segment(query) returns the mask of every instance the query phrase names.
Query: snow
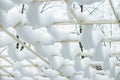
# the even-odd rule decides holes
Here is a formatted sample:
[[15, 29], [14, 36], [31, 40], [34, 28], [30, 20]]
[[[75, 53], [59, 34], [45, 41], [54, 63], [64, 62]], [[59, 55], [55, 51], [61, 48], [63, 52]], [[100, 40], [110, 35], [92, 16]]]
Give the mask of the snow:
[[[102, 0], [76, 0], [76, 1], [77, 2], [82, 5], [88, 5], [92, 4], [96, 2], [100, 2]], [[73, 4], [71, 3], [75, 2], [74, 0], [68, 0], [69, 5], [70, 3]]]
[[56, 56], [52, 56], [48, 58], [51, 68], [52, 67], [55, 69], [59, 69], [64, 63], [65, 61], [62, 57]]
[[76, 1], [82, 5], [88, 5], [92, 4], [96, 2], [100, 2], [102, 0], [78, 0]]
[[57, 77], [52, 80], [69, 80], [65, 77], [61, 76], [57, 76]]
[[95, 54], [93, 56], [93, 60], [102, 61], [104, 61], [104, 59], [108, 58], [111, 53], [111, 51], [108, 47], [104, 47], [102, 44], [102, 42], [96, 49]]
[[[56, 41], [55, 40], [48, 32], [45, 32], [40, 29], [33, 30], [32, 27], [28, 26], [19, 26], [15, 29], [17, 30], [17, 34], [25, 41], [31, 44], [34, 44], [40, 42], [38, 43], [49, 45], [47, 44], [52, 44]], [[44, 35], [43, 36], [43, 34], [44, 34]], [[31, 37], [31, 35], [32, 35], [32, 36]]]
[[12, 0], [14, 3], [21, 4], [19, 3], [23, 4], [27, 4], [33, 1], [34, 0]]
[[23, 77], [21, 73], [18, 71], [14, 71], [11, 73], [15, 76], [13, 77], [18, 80]]
[[83, 80], [83, 79], [82, 75], [75, 75], [71, 76], [70, 80]]
[[90, 49], [95, 47], [93, 42], [92, 29], [93, 25], [89, 25], [91, 26], [84, 26], [83, 29], [83, 33], [81, 35], [81, 42], [85, 50], [86, 49]]
[[78, 43], [70, 43], [70, 45], [71, 57], [73, 59], [77, 59], [75, 57], [81, 53], [81, 50]]
[[0, 23], [3, 27], [7, 27], [6, 28], [15, 26], [17, 23], [21, 21], [21, 17], [20, 13], [15, 12], [11, 12], [10, 10], [10, 12], [6, 12], [0, 9]]
[[66, 43], [62, 43], [62, 47], [61, 50], [60, 50], [63, 57], [64, 58], [66, 59], [70, 59], [71, 57], [71, 52], [70, 43], [68, 42]]
[[115, 80], [119, 80], [120, 79], [120, 75], [119, 72], [116, 76]]
[[7, 11], [14, 7], [14, 2], [13, 4], [12, 0], [1, 0], [0, 3], [0, 8], [3, 10]]
[[86, 20], [86, 17], [84, 13], [82, 13], [80, 9], [76, 9], [75, 11], [74, 9], [74, 12], [79, 21], [83, 21]]
[[11, 80], [13, 78], [9, 77], [2, 77], [1, 80]]
[[96, 77], [92, 80], [114, 80], [106, 76], [102, 75], [96, 75]]
[[113, 40], [119, 41], [120, 39], [120, 35], [114, 35], [110, 36], [107, 36], [104, 38], [110, 40], [108, 39]]
[[[58, 29], [54, 26], [51, 26], [47, 28], [48, 32], [58, 41], [65, 40], [69, 40], [70, 34], [70, 32], [64, 30]], [[63, 35], [64, 35], [64, 36], [63, 37]]]
[[35, 76], [35, 72], [31, 71], [30, 69], [26, 69], [22, 68], [20, 71], [20, 72], [22, 75], [27, 77], [31, 77], [31, 78]]
[[90, 79], [91, 78], [90, 73], [90, 67], [88, 67], [88, 68], [84, 70], [84, 73], [83, 77], [86, 78]]
[[27, 68], [24, 68], [22, 62], [16, 62], [15, 64], [14, 62], [14, 66], [13, 70], [18, 71], [20, 72], [22, 76], [29, 77], [33, 77], [35, 74], [36, 73], [32, 71]]
[[28, 59], [35, 59], [37, 57], [35, 55], [28, 50], [27, 49], [23, 49], [25, 50], [21, 51], [20, 55], [19, 55], [21, 59], [19, 60]]
[[12, 60], [17, 61], [19, 61], [20, 60], [17, 54], [18, 52], [19, 54], [19, 50], [17, 49], [16, 48], [16, 44], [12, 44], [8, 45], [8, 54]]
[[[18, 42], [14, 40], [4, 32], [0, 30], [0, 49], [1, 51], [5, 49], [6, 50], [1, 53], [1, 58], [5, 57], [6, 61], [3, 60], [5, 59], [0, 59], [1, 61], [1, 65], [4, 66], [1, 69], [3, 68], [9, 72], [14, 76], [15, 80], [31, 80], [35, 79], [42, 80], [116, 80], [114, 79], [119, 80], [120, 78], [120, 71], [119, 62], [118, 57], [119, 59], [119, 54], [115, 55], [111, 55], [117, 51], [117, 47], [119, 51], [119, 43], [111, 43], [110, 47], [108, 42], [106, 42], [102, 43], [103, 39], [119, 41], [120, 39], [119, 30], [116, 31], [116, 30], [118, 26], [114, 25], [114, 24], [109, 26], [108, 24], [103, 26], [104, 25], [99, 24], [95, 25], [82, 25], [82, 33], [79, 34], [78, 29], [79, 24], [65, 25], [53, 25], [55, 21], [59, 20], [59, 18], [63, 20], [69, 16], [69, 17], [73, 19], [72, 12], [71, 14], [70, 8], [74, 6], [74, 11], [79, 21], [84, 21], [89, 19], [89, 17], [93, 16], [93, 18], [89, 20], [99, 20], [105, 19], [105, 17], [102, 12], [104, 12], [106, 16], [112, 20], [114, 17], [109, 10], [110, 18], [104, 9], [101, 8], [105, 5], [106, 5], [106, 2], [101, 5], [103, 6], [98, 6], [102, 4], [97, 4], [91, 5], [94, 3], [102, 1], [103, 0], [67, 0], [67, 7], [63, 1], [57, 2], [59, 1], [55, 1], [50, 3], [45, 7], [45, 12], [44, 10], [41, 14], [41, 10], [46, 2], [43, 2], [34, 0], [1, 0], [0, 5], [0, 25], [2, 26], [15, 35], [18, 35], [20, 40], [26, 43], [27, 47], [29, 45], [31, 46], [29, 47], [35, 51], [46, 60], [49, 62], [47, 63], [46, 63], [41, 59], [25, 48], [21, 51], [20, 49], [22, 45], [19, 42], [19, 48], [17, 49], [16, 47]], [[7, 78], [6, 73], [1, 70], [0, 73], [2, 74], [0, 80], [12, 80], [12, 78], [11, 77]], [[83, 46], [83, 52], [81, 51], [80, 46], [78, 42], [64, 42], [64, 41], [68, 40], [77, 40], [81, 42]], [[84, 12], [80, 12], [80, 5], [84, 5]], [[24, 8], [24, 12], [25, 13], [21, 14], [22, 5], [25, 4]], [[28, 60], [35, 65], [36, 65], [36, 67], [31, 65], [26, 61]], [[99, 64], [101, 65], [102, 69], [103, 70], [97, 70]], [[19, 22], [21, 22], [21, 24], [17, 26], [16, 26], [14, 30], [13, 27]], [[97, 13], [95, 14], [97, 15], [89, 15], [89, 13], [93, 10], [93, 14]], [[11, 67], [10, 65], [7, 61], [8, 60], [12, 63]], [[66, 8], [68, 9], [67, 13], [69, 14], [66, 15]], [[55, 15], [58, 15], [59, 17], [54, 18]], [[97, 11], [92, 8], [96, 8], [97, 6]], [[110, 32], [112, 36], [107, 36], [109, 35]], [[118, 15], [119, 18], [119, 12], [117, 15]], [[8, 67], [4, 67], [5, 66], [10, 66]], [[116, 27], [112, 27], [113, 25]], [[98, 16], [100, 17], [97, 19]], [[109, 33], [106, 32], [109, 31]], [[106, 35], [106, 37], [103, 36]], [[61, 8], [60, 10], [58, 9]], [[100, 11], [99, 15], [98, 14]], [[109, 46], [110, 48], [107, 47]], [[113, 51], [110, 50], [112, 49]]]
[[29, 8], [27, 9], [26, 16], [29, 24], [35, 29], [42, 27], [44, 27], [49, 26], [53, 24], [54, 20], [53, 16], [50, 14], [48, 13], [50, 12], [44, 12], [46, 13], [42, 12], [44, 13], [40, 13], [40, 9], [39, 6], [43, 3], [41, 2], [33, 2], [29, 4]]
[[57, 71], [50, 69], [46, 69], [48, 70], [44, 70], [43, 73], [47, 76], [51, 78], [53, 78], [57, 77], [59, 73]]
[[82, 71], [82, 66], [81, 68], [82, 64], [81, 66], [81, 60], [80, 56], [76, 56], [75, 58], [74, 65], [74, 69], [77, 71]]
[[115, 66], [118, 61], [117, 61], [116, 57], [110, 57], [110, 65], [111, 69]]
[[95, 49], [101, 42], [104, 36], [103, 35], [100, 31], [93, 31], [92, 28], [93, 30], [93, 25], [88, 25], [90, 26], [83, 26], [83, 31], [81, 35], [81, 41], [84, 48], [84, 49], [88, 49], [86, 50], [93, 48]]
[[24, 67], [22, 66], [22, 62], [18, 61], [13, 64], [13, 69], [14, 71], [18, 71], [22, 69], [20, 68]]
[[1, 32], [0, 33], [0, 47], [4, 47], [9, 45], [10, 44], [14, 42], [15, 41], [6, 34], [7, 33]]
[[34, 47], [37, 52], [41, 54], [40, 55], [44, 56], [42, 57], [47, 57], [47, 58], [54, 55], [54, 56], [57, 55], [55, 56], [60, 56], [62, 54], [60, 52], [51, 45], [42, 45], [38, 43], [33, 45], [35, 46]]
[[91, 59], [89, 57], [85, 57], [87, 58], [84, 58], [81, 60], [82, 70], [84, 70], [84, 71], [88, 69], [91, 62]]
[[111, 78], [115, 78], [116, 74], [115, 76], [115, 65], [110, 71], [109, 77]]
[[[90, 5], [96, 2], [100, 2], [102, 0], [74, 0], [76, 1], [72, 0], [65, 0], [67, 4], [67, 13], [69, 18], [72, 19], [73, 19], [73, 16], [70, 9], [72, 4], [75, 2], [76, 2], [81, 5]], [[75, 12], [78, 17], [81, 18], [81, 16], [84, 20], [84, 17], [80, 14], [78, 13], [81, 13], [79, 8], [79, 12]]]
[[104, 71], [109, 71], [110, 69], [110, 61], [108, 56], [105, 60], [104, 58], [103, 67]]
[[32, 78], [28, 77], [24, 77], [19, 80], [34, 80]]
[[75, 72], [74, 68], [72, 67], [74, 66], [64, 65], [60, 68], [60, 70], [62, 74], [62, 75], [67, 76], [72, 76]]

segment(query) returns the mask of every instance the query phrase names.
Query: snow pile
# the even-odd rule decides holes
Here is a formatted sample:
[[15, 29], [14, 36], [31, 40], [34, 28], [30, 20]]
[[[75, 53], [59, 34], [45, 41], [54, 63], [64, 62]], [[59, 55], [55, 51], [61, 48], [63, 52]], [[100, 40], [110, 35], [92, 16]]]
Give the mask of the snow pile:
[[81, 40], [82, 44], [85, 49], [92, 49], [93, 48], [94, 49], [99, 45], [102, 40], [104, 36], [103, 35], [100, 31], [93, 31], [93, 25], [88, 25], [90, 26], [85, 26], [83, 27], [83, 31], [81, 35]]
[[40, 13], [40, 9], [39, 6], [43, 3], [41, 2], [33, 2], [29, 4], [29, 8], [27, 10], [26, 14], [28, 22], [34, 29], [41, 27], [44, 27], [52, 25], [54, 21], [54, 17], [53, 19], [52, 15], [49, 14], [49, 12], [46, 12]]
[[[49, 44], [53, 44], [55, 41], [55, 40], [48, 32], [44, 32], [40, 29], [33, 30], [32, 27], [28, 26], [20, 26], [16, 28], [17, 32], [18, 35], [25, 41], [31, 44], [39, 43], [47, 45]], [[44, 34], [44, 35], [43, 36], [43, 34]], [[32, 35], [32, 36], [31, 37], [31, 35]]]
[[0, 3], [0, 8], [3, 10], [7, 11], [14, 7], [14, 2], [13, 4], [12, 0], [1, 0]]
[[0, 32], [0, 47], [4, 47], [9, 45], [10, 44], [14, 42], [14, 40], [5, 33], [4, 32]]
[[21, 21], [21, 15], [19, 13], [13, 12], [5, 12], [4, 10], [0, 9], [0, 24], [3, 26], [9, 28], [7, 27], [12, 27], [16, 25], [17, 23]]

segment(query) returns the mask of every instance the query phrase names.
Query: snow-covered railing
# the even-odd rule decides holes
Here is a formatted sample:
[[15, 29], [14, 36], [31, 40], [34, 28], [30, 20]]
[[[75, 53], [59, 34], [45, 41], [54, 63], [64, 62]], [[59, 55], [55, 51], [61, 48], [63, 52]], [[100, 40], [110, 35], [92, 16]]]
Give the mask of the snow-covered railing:
[[[36, 12], [35, 11], [36, 16], [32, 17], [34, 13], [30, 13], [34, 11], [35, 8], [39, 13], [38, 9], [39, 10], [38, 8], [40, 4], [38, 4], [35, 2], [59, 1], [63, 1], [65, 0], [33, 0], [29, 1], [30, 0], [27, 1], [18, 1], [18, 3], [23, 4], [29, 4], [28, 7], [29, 7], [26, 12], [26, 16], [28, 21], [28, 24], [26, 21], [24, 26], [24, 23], [13, 27], [16, 31], [20, 38], [23, 37], [23, 39], [26, 43], [24, 43], [21, 39], [16, 38], [16, 36], [10, 32], [5, 28], [6, 24], [7, 26], [7, 27], [13, 25], [19, 22], [23, 22], [18, 20], [18, 22], [15, 20], [17, 22], [11, 22], [6, 17], [2, 18], [9, 21], [4, 21], [3, 21], [0, 27], [2, 31], [3, 31], [13, 39], [13, 43], [12, 41], [11, 44], [17, 44], [15, 42], [19, 43], [16, 45], [20, 45], [29, 51], [33, 54], [37, 56], [37, 57], [48, 65], [50, 69], [50, 71], [46, 69], [47, 73], [46, 71], [44, 75], [45, 77], [47, 75], [51, 80], [54, 76], [55, 79], [53, 80], [56, 80], [56, 76], [59, 76], [64, 77], [69, 80], [73, 80], [75, 79], [70, 79], [70, 77], [77, 75], [76, 71], [82, 69], [83, 67], [83, 71], [79, 74], [83, 74], [81, 73], [87, 74], [88, 70], [94, 67], [95, 68], [96, 66], [101, 68], [101, 66], [105, 66], [104, 70], [106, 66], [110, 67], [106, 64], [112, 65], [110, 70], [109, 68], [108, 68], [111, 73], [112, 69], [116, 69], [115, 67], [120, 65], [117, 61], [119, 61], [117, 57], [120, 55], [119, 52], [113, 52], [112, 54], [108, 51], [111, 49], [105, 49], [108, 48], [103, 46], [102, 47], [101, 42], [119, 42], [120, 40], [120, 36], [114, 37], [115, 36], [103, 38], [102, 34], [98, 32], [92, 31], [93, 28], [92, 28], [94, 24], [119, 24], [120, 22], [118, 18], [116, 17], [118, 19], [116, 20], [84, 20], [82, 14], [81, 16], [81, 11], [80, 13], [75, 11], [75, 8], [70, 7], [71, 3], [69, 5], [69, 0], [65, 1], [67, 4], [71, 11], [72, 16], [77, 20], [75, 21], [64, 20], [62, 21], [52, 21], [51, 16], [46, 14], [45, 15], [43, 14], [40, 15]], [[38, 71], [39, 69], [39, 65], [35, 63], [30, 60], [26, 60], [30, 65], [29, 64], [23, 65], [21, 61], [26, 59], [20, 58], [13, 63], [6, 59], [9, 57], [14, 61], [13, 57], [15, 57], [17, 56], [11, 52], [11, 56], [9, 53], [10, 47], [12, 45], [9, 45], [8, 51], [9, 56], [5, 55], [0, 55], [1, 58], [3, 58], [2, 60], [8, 61], [7, 62], [11, 65], [0, 65], [0, 68], [9, 75], [9, 73], [11, 77], [14, 77], [11, 73], [7, 71], [8, 68], [15, 68], [21, 72], [20, 68], [22, 65], [22, 71], [24, 71], [23, 67], [33, 68], [37, 68]], [[83, 36], [79, 36], [80, 40], [78, 38], [78, 40], [71, 38], [74, 40], [70, 40], [67, 38], [61, 37], [64, 35], [64, 32], [63, 32], [62, 36], [60, 35], [59, 34], [61, 34], [59, 30], [51, 27], [53, 25], [75, 25], [73, 24], [78, 24], [83, 26], [83, 32], [80, 34]], [[55, 41], [50, 37], [51, 39], [45, 37], [49, 37], [49, 36], [43, 37], [45, 36], [41, 36], [39, 37], [44, 39], [39, 39], [35, 37], [31, 37], [32, 33], [35, 34], [32, 36], [36, 36], [38, 32], [34, 30], [38, 29], [43, 26], [47, 29], [50, 35], [55, 38]], [[75, 52], [70, 51], [70, 42], [81, 42], [83, 46], [83, 49], [87, 50], [89, 52], [84, 52], [84, 50], [80, 52], [80, 50], [79, 45], [78, 47], [79, 49], [75, 50], [77, 51]], [[60, 51], [61, 54], [59, 56], [59, 52], [50, 52], [55, 49], [51, 48], [48, 47], [48, 46], [52, 46], [50, 45], [57, 42], [60, 42], [62, 46], [62, 48]], [[9, 14], [5, 13], [4, 14], [4, 9], [8, 10], [12, 8], [13, 8], [14, 5], [11, 2], [11, 8], [7, 7], [2, 7], [3, 10], [0, 11], [3, 12], [3, 15], [8, 15], [6, 16], [9, 17]], [[9, 44], [9, 41], [7, 41], [11, 38], [5, 38], [4, 36], [2, 40], [1, 38], [1, 46], [3, 45], [8, 46], [8, 44], [3, 41], [6, 40]], [[109, 78], [109, 74], [106, 74], [103, 69], [102, 72], [97, 71], [96, 74], [107, 75]], [[52, 71], [51, 72], [52, 69], [56, 71], [57, 73], [55, 76], [51, 75]], [[32, 44], [33, 47], [34, 45], [35, 50], [26, 45], [27, 42], [28, 44]], [[95, 52], [91, 53], [89, 53], [90, 48], [91, 49], [95, 49]], [[71, 36], [70, 33], [65, 32], [66, 33], [65, 37], [70, 36]], [[110, 59], [114, 62], [109, 64], [110, 60], [108, 59]], [[69, 55], [73, 53], [74, 52], [76, 54], [75, 55]], [[70, 62], [66, 60], [68, 59], [73, 63], [68, 63]], [[16, 5], [17, 2], [14, 0], [13, 0], [10, 2], [14, 1]], [[113, 11], [115, 15], [116, 16], [115, 10], [113, 9]], [[21, 73], [21, 74], [26, 76], [26, 74], [25, 73]], [[15, 49], [16, 51], [17, 46], [13, 46], [13, 48], [16, 47]], [[98, 62], [99, 59], [96, 58], [100, 58], [101, 62]], [[84, 27], [84, 25], [88, 25], [88, 27]], [[22, 53], [30, 53], [26, 51]], [[44, 67], [43, 69], [44, 71], [46, 67], [42, 66]], [[113, 8], [113, 4], [111, 4], [112, 8]], [[38, 50], [42, 48], [44, 50]], [[21, 60], [19, 65], [19, 59]], [[28, 73], [29, 77], [30, 75], [32, 74]], [[2, 76], [8, 76], [3, 74]], [[96, 2], [97, 1], [93, 1], [92, 3]], [[9, 24], [7, 25], [6, 23], [7, 23], [10, 22]], [[46, 45], [47, 43], [47, 47], [44, 47]], [[37, 75], [36, 73], [35, 75], [31, 75], [33, 76]], [[86, 77], [88, 78], [89, 76], [87, 75]], [[77, 53], [79, 54], [77, 56], [76, 52]], [[95, 54], [94, 58], [93, 55], [93, 54]], [[47, 40], [46, 42], [43, 40]], [[6, 44], [2, 44], [2, 42], [4, 43]], [[48, 51], [48, 52], [45, 51], [49, 50]], [[6, 70], [4, 70], [5, 67]], [[33, 80], [35, 79], [33, 78], [32, 78]], [[87, 4], [89, 3], [84, 3]], [[53, 35], [56, 34], [57, 34], [57, 35]], [[60, 36], [60, 38], [58, 37], [59, 36]], [[39, 45], [36, 44], [38, 43]], [[47, 54], [50, 53], [52, 54]], [[31, 32], [31, 36], [30, 34]], [[42, 43], [43, 41], [43, 45]], [[42, 51], [42, 55], [41, 53]], [[81, 67], [82, 64], [82, 68]]]
[[40, 53], [38, 53], [33, 50], [29, 48], [31, 47], [29, 47], [24, 44], [24, 42], [23, 42], [17, 38], [11, 33], [6, 29], [4, 27], [0, 26], [0, 29], [4, 31], [6, 33], [12, 38], [16, 41], [18, 42], [30, 51], [41, 59], [47, 63], [48, 63], [43, 57], [38, 54]]
[[97, 24], [119, 24], [120, 22], [120, 21], [114, 20], [88, 20], [82, 21], [78, 23], [77, 21], [63, 20], [62, 21], [58, 21], [54, 22], [53, 26], [54, 25], [73, 25], [77, 24], [84, 25]]

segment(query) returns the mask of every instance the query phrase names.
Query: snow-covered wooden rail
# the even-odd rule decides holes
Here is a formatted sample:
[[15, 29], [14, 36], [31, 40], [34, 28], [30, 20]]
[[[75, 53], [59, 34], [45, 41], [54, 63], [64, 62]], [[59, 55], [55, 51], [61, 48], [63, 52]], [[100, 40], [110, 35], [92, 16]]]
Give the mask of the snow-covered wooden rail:
[[[116, 40], [108, 39], [103, 39], [102, 42], [120, 42], [120, 40]], [[71, 42], [81, 42], [78, 40], [65, 40], [61, 41], [57, 41], [62, 43]]]
[[65, 20], [61, 21], [58, 21], [54, 22], [54, 25], [73, 25], [77, 24], [84, 25], [97, 24], [119, 24], [120, 22], [120, 21], [114, 20], [90, 20], [82, 21], [78, 23], [77, 21]]
[[23, 46], [30, 51], [35, 55], [37, 56], [45, 62], [48, 63], [46, 60], [47, 59], [45, 59], [40, 55], [38, 55], [40, 54], [36, 52], [24, 44], [24, 42], [23, 42], [15, 37], [15, 36], [6, 29], [0, 25], [0, 29], [4, 31], [6, 33], [12, 38], [16, 41], [18, 42]]

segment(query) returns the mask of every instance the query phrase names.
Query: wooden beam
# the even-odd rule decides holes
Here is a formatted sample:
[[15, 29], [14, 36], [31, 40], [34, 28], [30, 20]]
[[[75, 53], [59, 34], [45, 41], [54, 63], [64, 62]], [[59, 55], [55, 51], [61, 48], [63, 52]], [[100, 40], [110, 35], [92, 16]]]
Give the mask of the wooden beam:
[[54, 25], [75, 25], [76, 24], [85, 25], [98, 24], [120, 24], [120, 19], [119, 21], [117, 20], [91, 20], [79, 21], [80, 22], [73, 20], [75, 21], [71, 20], [64, 20], [62, 21], [58, 21], [54, 22], [53, 26]]

